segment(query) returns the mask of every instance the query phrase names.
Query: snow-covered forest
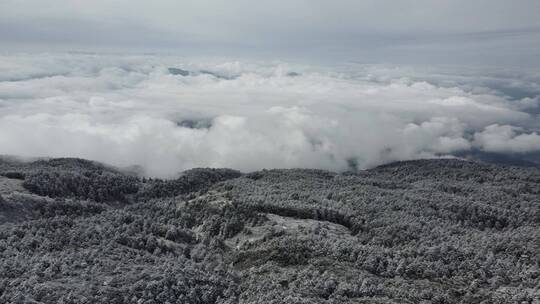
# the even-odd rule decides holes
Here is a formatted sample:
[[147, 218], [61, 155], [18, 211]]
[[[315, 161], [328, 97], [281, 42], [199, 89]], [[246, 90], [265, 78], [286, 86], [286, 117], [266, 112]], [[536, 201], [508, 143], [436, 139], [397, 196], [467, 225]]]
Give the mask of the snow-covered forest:
[[230, 169], [195, 169], [187, 171], [175, 179], [166, 180], [145, 178], [101, 164], [79, 159], [54, 159], [25, 162], [3, 157], [0, 164], [0, 303], [356, 303], [540, 303], [540, 169], [508, 167], [452, 159], [399, 162], [364, 171], [341, 173], [307, 169], [266, 170], [245, 174]]

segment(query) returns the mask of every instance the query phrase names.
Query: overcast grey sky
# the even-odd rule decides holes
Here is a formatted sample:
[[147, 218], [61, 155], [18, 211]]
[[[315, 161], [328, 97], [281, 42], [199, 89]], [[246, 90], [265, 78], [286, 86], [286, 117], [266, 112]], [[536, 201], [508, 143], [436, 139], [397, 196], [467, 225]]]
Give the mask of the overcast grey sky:
[[334, 1], [312, 0], [236, 0], [232, 1], [216, 0], [156, 0], [152, 1], [130, 0], [1, 0], [0, 5], [0, 43], [10, 49], [54, 49], [83, 50], [109, 49], [150, 50], [165, 50], [187, 55], [258, 56], [279, 58], [298, 57], [344, 61], [407, 63], [431, 63], [540, 65], [540, 0], [399, 0], [342, 0]]

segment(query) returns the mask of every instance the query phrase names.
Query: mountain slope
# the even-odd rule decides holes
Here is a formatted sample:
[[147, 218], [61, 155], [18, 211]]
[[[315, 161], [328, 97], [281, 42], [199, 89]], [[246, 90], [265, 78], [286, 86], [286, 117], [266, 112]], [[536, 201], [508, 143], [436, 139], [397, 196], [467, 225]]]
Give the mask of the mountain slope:
[[174, 180], [141, 179], [106, 166], [81, 160], [61, 159], [34, 163], [0, 162], [0, 185], [17, 185], [0, 191], [0, 287], [0, 302], [13, 303], [347, 303], [533, 303], [540, 300], [540, 170], [489, 165], [459, 160], [424, 160], [394, 163], [370, 170], [344, 174], [306, 169], [266, 170], [245, 174], [225, 169], [192, 169]]

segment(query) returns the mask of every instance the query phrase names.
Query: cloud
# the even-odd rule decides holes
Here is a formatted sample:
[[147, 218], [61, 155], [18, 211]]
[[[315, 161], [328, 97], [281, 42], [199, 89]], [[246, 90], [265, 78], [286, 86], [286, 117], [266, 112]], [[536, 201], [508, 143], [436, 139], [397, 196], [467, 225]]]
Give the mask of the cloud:
[[484, 131], [475, 133], [474, 138], [474, 145], [488, 152], [502, 152], [523, 153], [540, 152], [540, 135], [536, 132], [528, 133], [530, 134], [524, 133], [522, 128], [513, 126], [493, 124], [485, 128]]
[[[534, 109], [537, 105], [538, 74], [503, 70], [455, 70], [447, 67], [435, 68], [377, 65], [318, 66], [289, 64], [280, 62], [231, 61], [144, 55], [140, 56], [87, 54], [13, 54], [0, 56], [0, 153], [24, 156], [81, 157], [121, 166], [141, 165], [149, 176], [171, 176], [182, 170], [194, 167], [229, 167], [246, 171], [268, 168], [307, 167], [346, 171], [352, 164], [359, 168], [366, 168], [392, 161], [429, 157], [445, 157], [476, 149], [488, 152], [538, 152], [540, 121]], [[169, 67], [190, 71], [187, 75], [170, 73]], [[513, 85], [516, 92], [514, 98], [503, 92]]]

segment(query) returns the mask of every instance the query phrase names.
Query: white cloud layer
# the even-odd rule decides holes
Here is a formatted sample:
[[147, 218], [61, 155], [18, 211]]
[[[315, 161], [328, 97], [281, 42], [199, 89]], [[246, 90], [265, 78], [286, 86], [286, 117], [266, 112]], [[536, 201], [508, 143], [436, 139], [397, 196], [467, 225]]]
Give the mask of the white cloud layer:
[[[172, 57], [66, 54], [0, 55], [0, 153], [25, 156], [79, 157], [97, 160], [119, 166], [141, 165], [150, 176], [171, 176], [182, 170], [194, 167], [229, 167], [247, 171], [265, 168], [304, 167], [343, 170], [352, 164], [365, 168], [396, 160], [443, 156], [474, 149], [489, 152], [540, 153], [540, 128], [538, 96], [540, 73], [461, 70], [459, 74], [447, 68], [436, 69], [356, 65], [328, 68], [274, 63], [238, 62], [184, 59]], [[191, 71], [189, 76], [173, 75], [168, 71], [169, 66]]]
[[540, 136], [537, 132], [529, 133], [531, 134], [522, 133], [522, 128], [506, 125], [501, 125], [495, 124], [486, 127], [484, 131], [475, 133], [474, 138], [474, 144], [481, 148], [482, 150], [490, 152], [508, 152], [519, 153], [535, 151], [540, 151]]

